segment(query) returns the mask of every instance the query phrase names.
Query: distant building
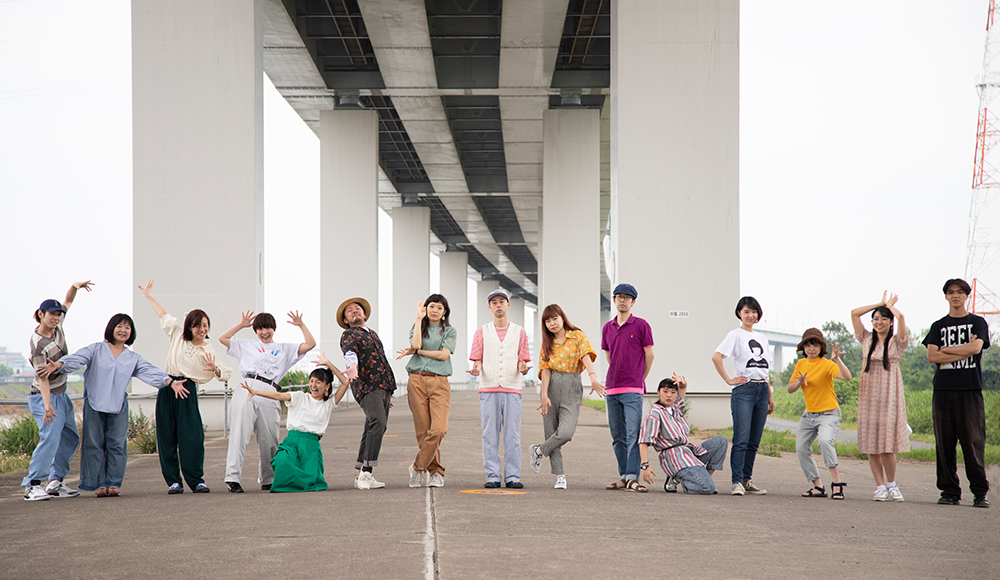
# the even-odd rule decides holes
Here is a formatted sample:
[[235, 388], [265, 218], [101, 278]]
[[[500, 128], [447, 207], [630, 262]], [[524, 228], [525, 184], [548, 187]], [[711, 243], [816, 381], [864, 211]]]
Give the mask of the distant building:
[[0, 364], [4, 365], [13, 369], [15, 373], [25, 371], [31, 370], [27, 360], [20, 352], [13, 352], [7, 351], [6, 347], [0, 347]]

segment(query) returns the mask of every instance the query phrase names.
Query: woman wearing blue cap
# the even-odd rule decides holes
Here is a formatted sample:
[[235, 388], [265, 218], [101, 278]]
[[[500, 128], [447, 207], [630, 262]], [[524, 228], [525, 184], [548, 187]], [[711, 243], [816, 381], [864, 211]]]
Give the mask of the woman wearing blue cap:
[[[24, 499], [28, 501], [47, 500], [52, 497], [61, 498], [79, 496], [79, 491], [68, 487], [63, 482], [80, 441], [76, 425], [74, 406], [66, 391], [66, 373], [57, 373], [47, 377], [36, 376], [32, 384], [29, 399], [29, 408], [37, 423], [39, 431], [39, 441], [32, 454], [28, 474], [21, 483], [25, 488]], [[38, 324], [30, 339], [30, 360], [36, 371], [45, 366], [49, 360], [57, 360], [68, 353], [62, 325], [64, 317], [80, 289], [90, 292], [93, 284], [89, 281], [74, 283], [67, 292], [63, 304], [55, 299], [44, 300], [33, 315]], [[45, 478], [50, 482], [44, 488], [40, 485]]]

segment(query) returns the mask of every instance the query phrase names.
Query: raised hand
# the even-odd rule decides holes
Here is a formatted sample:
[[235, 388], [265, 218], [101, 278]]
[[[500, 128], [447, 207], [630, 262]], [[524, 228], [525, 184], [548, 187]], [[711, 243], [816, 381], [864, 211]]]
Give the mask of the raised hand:
[[839, 344], [834, 344], [832, 350], [832, 359], [835, 360], [839, 359], [844, 352], [844, 348]]
[[88, 280], [87, 281], [75, 282], [72, 286], [78, 290], [83, 289], [88, 292], [92, 291], [91, 285], [92, 286], [95, 284]]
[[154, 285], [154, 280], [150, 279], [145, 286], [138, 286], [143, 295], [147, 297], [147, 298], [151, 296], [152, 289]]
[[676, 373], [672, 373], [672, 377], [671, 378], [674, 383], [678, 386], [678, 390], [686, 389], [688, 385], [687, 384], [686, 380], [683, 376]]
[[426, 308], [422, 302], [418, 302], [417, 314], [416, 318], [418, 321], [423, 319], [426, 314]]
[[882, 297], [881, 304], [882, 305], [888, 306], [887, 302], [889, 295], [888, 291], [886, 290], [885, 290]]
[[322, 366], [332, 367], [333, 365], [329, 359], [325, 357], [325, 353], [321, 353], [318, 358], [310, 362]]
[[204, 363], [206, 366], [202, 370], [210, 371], [214, 374], [217, 370], [217, 367], [215, 363], [215, 359], [212, 353], [208, 353], [206, 352], [203, 356]]
[[298, 326], [303, 326], [302, 314], [297, 311], [291, 311], [286, 314], [290, 319], [288, 322], [293, 325]]
[[248, 310], [241, 313], [241, 319], [240, 326], [243, 328], [247, 328], [251, 327], [253, 322], [255, 318], [255, 314], [252, 310]]
[[885, 306], [890, 309], [895, 305], [898, 300], [898, 295], [894, 294], [890, 294], [889, 299], [885, 302]]

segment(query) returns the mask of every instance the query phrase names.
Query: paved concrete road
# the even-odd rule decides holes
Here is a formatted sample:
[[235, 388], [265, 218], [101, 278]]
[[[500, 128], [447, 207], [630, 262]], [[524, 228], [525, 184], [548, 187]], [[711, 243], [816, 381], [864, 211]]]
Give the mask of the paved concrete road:
[[[768, 416], [766, 421], [765, 428], [776, 431], [782, 431], [787, 430], [792, 432], [793, 434], [797, 432], [798, 422], [781, 419], [776, 417]], [[844, 443], [857, 443], [857, 432], [848, 430], [841, 429], [836, 436], [836, 441]], [[933, 445], [918, 441], [910, 440], [911, 449], [933, 449]]]
[[[848, 484], [846, 502], [797, 497], [807, 487], [794, 455], [758, 458], [754, 480], [769, 490], [768, 496], [692, 496], [664, 493], [660, 484], [645, 494], [603, 491], [617, 477], [608, 431], [599, 413], [584, 407], [576, 437], [564, 450], [569, 490], [557, 491], [546, 461], [541, 475], [532, 474], [524, 462], [523, 495], [492, 495], [461, 493], [483, 487], [477, 394], [456, 391], [442, 455], [447, 468], [446, 487], [432, 490], [407, 488], [407, 466], [417, 450], [406, 400], [395, 401], [377, 475], [388, 487], [369, 491], [353, 490], [353, 464], [364, 416], [357, 407], [336, 412], [322, 441], [330, 490], [316, 493], [264, 494], [252, 481], [258, 459], [254, 443], [247, 451], [246, 494], [228, 494], [222, 480], [227, 441], [216, 437], [207, 443], [206, 464], [212, 494], [167, 496], [156, 455], [133, 456], [130, 461], [121, 498], [98, 499], [93, 496], [31, 503], [21, 500], [20, 473], [0, 475], [0, 578], [291, 578], [486, 579], [540, 578], [567, 579], [657, 578], [997, 578], [1000, 559], [996, 549], [1000, 504], [989, 510], [973, 509], [967, 492], [962, 507], [936, 506], [934, 465], [901, 463], [897, 479], [907, 500], [902, 504], [872, 502], [873, 482], [866, 462], [842, 460], [841, 471]], [[529, 443], [540, 442], [542, 430], [535, 395], [525, 395], [522, 440], [523, 455]], [[728, 489], [729, 469], [715, 476], [720, 488]], [[1000, 481], [995, 468], [990, 479]]]

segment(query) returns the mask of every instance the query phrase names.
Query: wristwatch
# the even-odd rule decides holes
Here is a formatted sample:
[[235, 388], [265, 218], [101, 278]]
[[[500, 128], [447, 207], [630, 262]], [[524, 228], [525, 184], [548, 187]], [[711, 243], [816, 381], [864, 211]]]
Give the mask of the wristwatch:
[[644, 471], [645, 470], [649, 469], [649, 463], [647, 462], [641, 464], [640, 469]]

